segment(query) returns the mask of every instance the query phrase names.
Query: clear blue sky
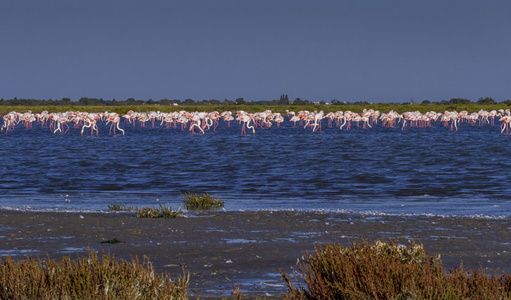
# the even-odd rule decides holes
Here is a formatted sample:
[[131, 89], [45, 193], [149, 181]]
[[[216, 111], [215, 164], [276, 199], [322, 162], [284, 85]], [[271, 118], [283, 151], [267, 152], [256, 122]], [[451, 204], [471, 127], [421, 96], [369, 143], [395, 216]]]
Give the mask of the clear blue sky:
[[60, 99], [66, 97], [76, 100], [83, 97], [124, 100], [131, 97], [144, 100], [153, 99], [233, 100], [242, 96], [248, 101], [278, 99], [281, 94], [288, 94], [291, 101], [297, 97], [314, 101], [338, 99], [348, 101], [396, 102], [466, 98], [476, 102], [478, 97], [491, 97], [500, 102], [511, 98], [511, 0], [432, 0], [200, 0], [44, 0], [0, 0], [0, 98]]

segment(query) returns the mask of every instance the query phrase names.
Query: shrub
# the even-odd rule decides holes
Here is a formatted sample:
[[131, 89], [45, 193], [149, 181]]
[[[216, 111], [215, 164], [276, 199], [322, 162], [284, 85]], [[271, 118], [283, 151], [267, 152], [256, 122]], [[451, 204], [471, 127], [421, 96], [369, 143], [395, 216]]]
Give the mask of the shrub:
[[125, 243], [125, 242], [120, 240], [116, 238], [113, 239], [102, 241], [99, 243], [113, 244]]
[[182, 212], [179, 208], [177, 211], [173, 211], [170, 205], [164, 206], [163, 207], [161, 203], [159, 208], [152, 207], [136, 208], [136, 214], [138, 218], [176, 218], [182, 216], [183, 216]]
[[187, 209], [209, 209], [213, 207], [223, 207], [225, 202], [226, 201], [222, 201], [218, 198], [213, 197], [208, 194], [193, 194], [189, 192], [181, 195], [184, 200], [184, 204]]
[[108, 207], [109, 210], [118, 211], [133, 211], [134, 209], [133, 207], [129, 207], [124, 204], [119, 204], [115, 202], [112, 203], [108, 205]]
[[[299, 264], [299, 272], [294, 274], [294, 280], [299, 286], [295, 286], [290, 276], [281, 270], [282, 276], [287, 286], [287, 297], [293, 299], [509, 299], [511, 295], [511, 275], [489, 275], [482, 270], [476, 271], [465, 271], [462, 266], [449, 272], [444, 271], [440, 259], [428, 255], [424, 250], [423, 246], [411, 243], [407, 246], [399, 245], [394, 242], [388, 243], [377, 241], [373, 244], [363, 241], [359, 243], [354, 243], [348, 248], [336, 244], [316, 245], [314, 254], [306, 254], [303, 262]], [[302, 280], [305, 284], [306, 288], [301, 287]]]
[[189, 275], [185, 271], [182, 277], [172, 280], [168, 274], [156, 274], [152, 265], [146, 257], [141, 264], [137, 257], [130, 262], [124, 261], [116, 261], [113, 256], [104, 254], [101, 261], [94, 251], [89, 251], [88, 256], [74, 261], [67, 257], [63, 257], [60, 263], [49, 259], [44, 260], [27, 258], [16, 262], [9, 255], [3, 263], [0, 259], [0, 299], [187, 299], [187, 290], [189, 283]]

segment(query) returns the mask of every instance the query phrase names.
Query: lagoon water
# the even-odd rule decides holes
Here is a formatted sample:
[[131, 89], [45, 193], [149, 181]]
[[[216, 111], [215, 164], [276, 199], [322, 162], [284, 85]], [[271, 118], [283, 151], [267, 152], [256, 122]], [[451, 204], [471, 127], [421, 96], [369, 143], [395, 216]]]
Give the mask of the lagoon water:
[[65, 134], [54, 134], [36, 124], [28, 130], [20, 125], [13, 130], [0, 135], [0, 208], [7, 209], [74, 211], [107, 211], [108, 204], [117, 203], [132, 206], [150, 206], [169, 203], [175, 209], [182, 203], [181, 194], [186, 192], [211, 194], [225, 200], [225, 210], [329, 210], [373, 214], [469, 216], [480, 217], [511, 217], [511, 136], [501, 134], [498, 125], [474, 126], [462, 124], [457, 132], [436, 123], [430, 128], [387, 128], [379, 126], [369, 129], [353, 126], [351, 130], [341, 130], [337, 127], [329, 128], [324, 121], [322, 132], [313, 132], [286, 121], [281, 127], [257, 128], [255, 135], [241, 136], [241, 126], [234, 121], [229, 128], [224, 124], [201, 135], [194, 135], [179, 128], [166, 128], [157, 124], [152, 128], [150, 123], [144, 127], [120, 123], [126, 134], [113, 136], [108, 134], [108, 127], [101, 125], [99, 137], [80, 135], [80, 128], [72, 128]]

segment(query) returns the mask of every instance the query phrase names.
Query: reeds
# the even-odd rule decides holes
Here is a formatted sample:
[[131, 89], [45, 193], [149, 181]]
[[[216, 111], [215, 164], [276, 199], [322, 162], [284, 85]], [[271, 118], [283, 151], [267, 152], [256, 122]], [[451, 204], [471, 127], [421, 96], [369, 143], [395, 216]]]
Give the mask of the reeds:
[[184, 204], [187, 209], [207, 209], [223, 207], [225, 202], [208, 194], [193, 194], [189, 192], [181, 195], [184, 200]]
[[[353, 243], [351, 247], [334, 244], [316, 245], [314, 254], [305, 254], [303, 262], [298, 265], [299, 271], [294, 274], [294, 283], [290, 276], [281, 270], [282, 276], [288, 288], [287, 297], [291, 299], [511, 299], [511, 275], [507, 274], [500, 275], [494, 274], [490, 275], [481, 269], [477, 271], [464, 270], [462, 266], [447, 273], [443, 268], [440, 259], [429, 255], [425, 252], [423, 246], [411, 243], [407, 246], [377, 241], [373, 244], [363, 241], [359, 243]], [[306, 283], [304, 288], [301, 283]]]
[[136, 212], [136, 216], [139, 218], [176, 218], [184, 215], [183, 214], [180, 208], [176, 211], [173, 211], [170, 205], [162, 205], [160, 204], [159, 208], [154, 207], [148, 207], [138, 208], [138, 206], [135, 210]]
[[187, 299], [187, 290], [189, 283], [189, 274], [185, 272], [178, 279], [171, 279], [168, 274], [158, 274], [154, 272], [154, 268], [146, 257], [141, 263], [137, 258], [127, 261], [116, 261], [113, 256], [103, 254], [101, 261], [95, 251], [89, 251], [86, 257], [73, 261], [68, 257], [63, 257], [60, 263], [49, 259], [44, 260], [28, 258], [16, 262], [10, 255], [2, 262], [0, 258], [0, 299]]

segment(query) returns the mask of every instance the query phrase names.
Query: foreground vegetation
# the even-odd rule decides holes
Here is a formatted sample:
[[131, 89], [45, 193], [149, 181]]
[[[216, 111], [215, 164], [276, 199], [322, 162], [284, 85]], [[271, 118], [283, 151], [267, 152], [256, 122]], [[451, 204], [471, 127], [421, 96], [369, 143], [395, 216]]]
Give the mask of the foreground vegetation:
[[4, 262], [0, 258], [0, 299], [188, 299], [187, 290], [189, 283], [189, 274], [185, 272], [180, 278], [173, 279], [167, 274], [159, 274], [155, 273], [152, 265], [145, 257], [143, 262], [133, 258], [131, 262], [123, 261], [116, 261], [113, 256], [104, 254], [101, 260], [94, 251], [89, 251], [88, 256], [74, 261], [67, 257], [62, 258], [61, 263], [48, 259], [44, 260], [27, 258], [20, 261], [14, 261], [9, 255]]
[[[291, 299], [511, 299], [511, 274], [488, 274], [482, 269], [476, 271], [464, 270], [462, 265], [448, 272], [443, 269], [440, 259], [427, 254], [422, 245], [412, 244], [407, 246], [377, 241], [373, 244], [363, 241], [359, 243], [354, 243], [350, 248], [335, 244], [317, 245], [314, 253], [305, 255], [304, 260], [299, 266], [299, 272], [294, 274], [294, 280], [287, 274], [281, 270], [283, 278], [288, 288], [287, 297]], [[302, 278], [306, 286], [301, 286]]]
[[[412, 243], [406, 246], [392, 242], [388, 243], [377, 241], [373, 244], [363, 241], [347, 247], [332, 243], [316, 246], [315, 252], [306, 254], [292, 277], [281, 270], [282, 277], [287, 287], [286, 299], [497, 299], [511, 299], [511, 274], [489, 274], [482, 270], [464, 270], [462, 265], [450, 271], [443, 270], [441, 259], [427, 254], [422, 245]], [[156, 274], [151, 263], [145, 258], [141, 264], [136, 258], [130, 262], [124, 261], [116, 262], [113, 256], [103, 255], [101, 261], [94, 251], [89, 251], [88, 256], [74, 261], [65, 256], [60, 263], [49, 259], [43, 260], [27, 258], [16, 262], [10, 256], [4, 261], [0, 260], [0, 299], [187, 299], [187, 289], [189, 285], [189, 273], [184, 270], [182, 276], [173, 280], [166, 274]], [[232, 293], [232, 299], [243, 299], [243, 294], [239, 286], [234, 286]]]

